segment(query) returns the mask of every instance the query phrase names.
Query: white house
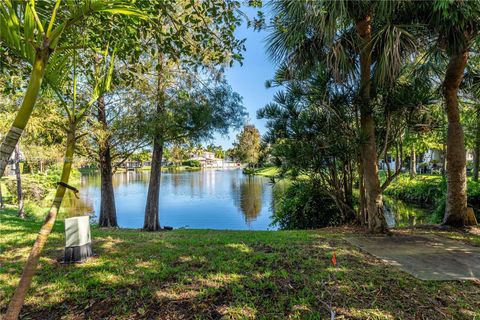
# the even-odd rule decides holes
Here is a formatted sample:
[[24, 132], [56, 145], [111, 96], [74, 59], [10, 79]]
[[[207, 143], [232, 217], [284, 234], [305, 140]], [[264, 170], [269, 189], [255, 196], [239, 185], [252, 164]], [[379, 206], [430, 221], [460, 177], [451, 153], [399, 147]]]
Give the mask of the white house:
[[[438, 149], [429, 149], [423, 153], [417, 154], [416, 159], [416, 166], [417, 172], [429, 172], [432, 170], [440, 170], [442, 165], [443, 157], [443, 151]], [[388, 156], [387, 159], [391, 171], [395, 170], [395, 161], [394, 157]], [[381, 159], [378, 164], [380, 170], [387, 170], [387, 165], [385, 161]], [[473, 161], [473, 153], [470, 149], [466, 153], [466, 161]]]
[[201, 167], [206, 168], [226, 168], [237, 167], [238, 165], [237, 163], [225, 160], [226, 159], [216, 158], [214, 153], [205, 151], [201, 154], [192, 154], [191, 158], [189, 160], [195, 161], [199, 161], [201, 165]]

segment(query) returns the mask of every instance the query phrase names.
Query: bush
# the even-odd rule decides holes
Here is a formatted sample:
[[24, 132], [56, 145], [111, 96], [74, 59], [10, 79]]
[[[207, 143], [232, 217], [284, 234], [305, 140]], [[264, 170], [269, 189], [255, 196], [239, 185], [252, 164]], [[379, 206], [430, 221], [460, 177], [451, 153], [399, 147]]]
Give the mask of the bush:
[[273, 216], [273, 225], [277, 225], [282, 229], [311, 229], [341, 224], [341, 220], [340, 213], [334, 201], [326, 194], [322, 193], [318, 185], [310, 181], [295, 182], [288, 186], [284, 194], [280, 195], [276, 194], [275, 212]]
[[[56, 188], [56, 184], [60, 179], [62, 168], [61, 164], [51, 167], [43, 173], [22, 174], [22, 188], [24, 199], [28, 201], [39, 201], [45, 199], [49, 193], [54, 192]], [[5, 181], [6, 188], [10, 194], [16, 197], [17, 193], [16, 186], [16, 179], [13, 175]], [[70, 178], [70, 184], [74, 184], [75, 181], [79, 181], [80, 177], [80, 172], [77, 170], [72, 170]]]
[[244, 168], [242, 172], [244, 173], [242, 174], [250, 175], [254, 175], [256, 171], [254, 168], [250, 168], [246, 167], [247, 168]]
[[421, 204], [434, 204], [438, 198], [443, 196], [446, 191], [447, 182], [445, 178], [441, 176], [425, 175], [419, 175], [412, 180], [408, 175], [401, 175], [391, 183], [389, 187], [385, 190], [385, 194], [389, 195], [407, 202], [411, 202]]
[[[385, 190], [384, 194], [397, 198], [406, 202], [414, 203], [422, 205], [430, 205], [434, 207], [430, 221], [432, 223], [439, 223], [442, 221], [445, 210], [445, 206], [447, 190], [447, 182], [445, 177], [434, 175], [419, 175], [412, 179], [411, 180], [407, 174], [400, 176], [390, 184], [390, 186]], [[478, 208], [480, 204], [480, 182], [476, 182], [468, 178], [468, 204], [476, 209], [476, 214], [478, 218], [479, 212]]]
[[182, 164], [183, 166], [196, 167], [201, 167], [201, 165], [200, 161], [196, 160], [186, 160], [188, 161], [183, 161]]

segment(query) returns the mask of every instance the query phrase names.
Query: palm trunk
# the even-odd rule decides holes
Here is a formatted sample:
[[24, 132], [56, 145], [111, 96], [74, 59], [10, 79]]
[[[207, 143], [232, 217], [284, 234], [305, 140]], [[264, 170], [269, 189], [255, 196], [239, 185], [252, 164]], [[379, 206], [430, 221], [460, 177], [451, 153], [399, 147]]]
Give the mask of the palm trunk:
[[447, 192], [446, 209], [444, 219], [444, 224], [454, 226], [464, 226], [467, 221], [467, 199], [466, 176], [466, 155], [463, 130], [460, 121], [460, 114], [458, 106], [458, 99], [457, 95], [460, 84], [463, 78], [464, 71], [468, 58], [468, 51], [456, 54], [451, 54], [443, 85], [443, 92], [448, 122], [447, 141]]
[[478, 182], [479, 174], [479, 164], [480, 150], [479, 145], [477, 145], [474, 147], [473, 154], [473, 181]]
[[359, 219], [362, 226], [367, 225], [368, 218], [367, 215], [366, 207], [365, 194], [365, 189], [363, 171], [363, 166], [361, 162], [361, 159], [359, 159], [358, 171], [359, 177], [359, 191], [360, 195], [359, 204]]
[[[66, 188], [58, 184], [54, 200], [47, 216], [41, 228], [25, 264], [21, 278], [10, 303], [6, 314], [4, 320], [14, 320], [18, 319], [25, 297], [29, 288], [37, 267], [41, 252], [45, 245], [48, 237], [53, 227], [63, 199], [65, 194]], [[75, 124], [71, 124], [67, 136], [67, 143], [64, 162], [60, 181], [67, 184], [69, 180], [74, 152], [75, 146], [75, 134], [76, 128]]]
[[0, 177], [0, 209], [5, 207], [4, 206], [2, 191], [2, 187], [1, 176]]
[[371, 17], [368, 15], [357, 21], [356, 28], [358, 34], [362, 40], [363, 44], [360, 54], [360, 67], [361, 71], [360, 90], [360, 127], [362, 134], [367, 139], [362, 144], [360, 148], [360, 152], [362, 159], [363, 169], [363, 173], [365, 184], [365, 194], [366, 206], [368, 217], [368, 231], [374, 233], [384, 233], [388, 229], [384, 215], [383, 201], [378, 173], [377, 155], [375, 135], [375, 124], [373, 114], [373, 110], [370, 104], [371, 72]]
[[474, 181], [478, 181], [479, 177], [480, 155], [480, 106], [477, 106], [476, 122], [475, 135], [474, 149], [473, 170], [473, 179]]
[[[101, 178], [101, 201], [100, 206], [99, 227], [118, 227], [117, 220], [115, 201], [112, 177], [113, 176], [110, 144], [109, 137], [107, 136], [104, 138], [100, 138], [104, 140], [99, 142], [99, 158]], [[106, 129], [108, 125], [106, 117], [106, 112], [104, 98], [100, 97], [98, 100], [98, 112], [97, 119], [102, 126]]]
[[160, 193], [161, 171], [163, 152], [163, 140], [158, 135], [154, 140], [153, 150], [152, 154], [151, 173], [149, 183], [145, 213], [144, 227], [143, 228], [148, 231], [156, 231], [160, 230], [159, 215], [159, 199]]
[[37, 52], [33, 66], [29, 83], [21, 106], [10, 129], [4, 139], [0, 147], [0, 176], [3, 175], [9, 160], [19, 140], [21, 135], [27, 124], [36, 102], [43, 78], [45, 69], [49, 56], [49, 48]]
[[413, 179], [416, 175], [417, 174], [416, 169], [416, 155], [415, 148], [416, 147], [412, 146], [410, 158], [410, 179]]
[[20, 152], [18, 144], [15, 148], [15, 167], [16, 181], [17, 193], [18, 211], [18, 215], [21, 219], [25, 218], [24, 205], [23, 193], [22, 188], [22, 184], [20, 168]]
[[344, 166], [343, 171], [343, 179], [344, 199], [346, 204], [351, 208], [353, 208], [353, 184], [351, 170], [351, 164], [349, 160]]

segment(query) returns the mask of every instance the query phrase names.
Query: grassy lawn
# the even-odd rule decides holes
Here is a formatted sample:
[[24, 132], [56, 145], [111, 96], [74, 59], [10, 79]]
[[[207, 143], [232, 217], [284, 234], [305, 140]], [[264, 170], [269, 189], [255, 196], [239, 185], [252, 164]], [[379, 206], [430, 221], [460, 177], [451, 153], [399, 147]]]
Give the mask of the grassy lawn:
[[274, 166], [269, 166], [271, 167], [265, 167], [257, 169], [254, 170], [254, 174], [256, 175], [268, 177], [275, 177], [279, 172], [279, 168]]
[[[472, 319], [480, 317], [480, 285], [473, 282], [465, 281], [438, 282], [420, 281], [356, 249], [343, 240], [343, 235], [352, 231], [341, 229], [328, 229], [317, 231], [241, 231], [177, 230], [169, 232], [149, 233], [133, 230], [111, 230], [93, 229], [94, 248], [98, 256], [81, 265], [63, 266], [56, 261], [62, 256], [63, 236], [63, 222], [57, 222], [46, 248], [23, 311], [23, 319], [257, 319], [322, 319], [330, 317], [323, 302], [330, 302], [341, 317], [348, 319]], [[14, 210], [4, 209], [0, 214], [0, 312], [4, 312], [20, 274], [22, 265], [41, 223], [34, 220], [23, 221], [14, 216]], [[480, 235], [451, 233], [446, 235], [480, 245]], [[331, 255], [335, 249], [338, 257], [338, 268], [333, 268], [330, 263]], [[338, 279], [338, 284], [328, 280], [334, 273]]]

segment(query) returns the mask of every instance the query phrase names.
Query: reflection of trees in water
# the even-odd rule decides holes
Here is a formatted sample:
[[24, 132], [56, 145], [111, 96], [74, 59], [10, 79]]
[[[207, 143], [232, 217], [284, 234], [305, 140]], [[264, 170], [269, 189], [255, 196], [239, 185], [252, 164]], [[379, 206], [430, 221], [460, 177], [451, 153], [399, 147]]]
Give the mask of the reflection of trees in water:
[[170, 180], [171, 178], [173, 188], [176, 189], [177, 189], [182, 186], [183, 182], [183, 177], [179, 174], [175, 174], [175, 173], [170, 175]]
[[[150, 172], [148, 171], [128, 171], [126, 172], [118, 172], [113, 175], [112, 179], [112, 183], [115, 189], [116, 188], [123, 185], [127, 185], [134, 182], [141, 182], [142, 184], [149, 180]], [[101, 184], [101, 176], [96, 172], [92, 173], [82, 174], [81, 180], [82, 182], [82, 186], [88, 186], [92, 187], [92, 186], [100, 188]]]
[[253, 176], [250, 176], [246, 178], [239, 181], [232, 180], [232, 188], [238, 195], [238, 197], [235, 197], [236, 201], [235, 205], [241, 210], [247, 223], [254, 221], [259, 215], [261, 211], [262, 207], [263, 189], [263, 185], [261, 181], [257, 178]]
[[112, 178], [112, 181], [114, 189], [122, 185], [127, 185], [135, 182], [139, 182], [143, 184], [144, 182], [149, 180], [150, 175], [150, 171], [126, 171], [128, 172], [115, 173]]

